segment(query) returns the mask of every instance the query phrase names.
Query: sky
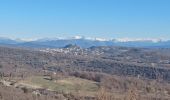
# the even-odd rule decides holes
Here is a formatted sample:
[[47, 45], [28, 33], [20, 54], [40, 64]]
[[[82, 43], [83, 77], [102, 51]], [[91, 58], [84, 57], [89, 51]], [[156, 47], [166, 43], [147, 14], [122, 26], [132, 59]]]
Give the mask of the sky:
[[80, 35], [80, 36], [91, 37], [114, 38], [170, 38], [170, 0], [0, 0], [0, 37], [21, 38], [42, 38], [49, 37], [47, 38], [62, 37], [70, 37]]

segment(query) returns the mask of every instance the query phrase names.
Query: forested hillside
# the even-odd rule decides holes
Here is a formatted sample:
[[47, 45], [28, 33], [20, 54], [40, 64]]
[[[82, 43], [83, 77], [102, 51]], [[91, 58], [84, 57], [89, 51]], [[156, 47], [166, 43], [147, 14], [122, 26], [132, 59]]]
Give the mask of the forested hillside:
[[[0, 93], [1, 99], [10, 100], [18, 97], [22, 100], [25, 95], [28, 99], [24, 100], [46, 100], [46, 98], [62, 100], [66, 99], [70, 100], [112, 100], [116, 99], [121, 100], [136, 100], [134, 99], [129, 99], [134, 96], [137, 98], [145, 98], [145, 100], [168, 100], [170, 93], [169, 85], [170, 77], [170, 49], [152, 49], [138, 48], [116, 47], [111, 46], [101, 47], [92, 47], [84, 49], [75, 45], [69, 45], [64, 48], [46, 49], [32, 49], [20, 48], [0, 47], [0, 63], [1, 89]], [[12, 94], [7, 99], [7, 92], [12, 90], [16, 92], [9, 92]], [[158, 92], [161, 95], [157, 95]], [[101, 94], [104, 97], [100, 97]]]

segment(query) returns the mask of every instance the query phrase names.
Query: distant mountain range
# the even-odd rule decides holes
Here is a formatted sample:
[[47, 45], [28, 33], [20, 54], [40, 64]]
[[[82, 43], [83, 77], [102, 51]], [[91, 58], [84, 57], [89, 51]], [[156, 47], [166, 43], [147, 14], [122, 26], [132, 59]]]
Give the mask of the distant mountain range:
[[7, 46], [16, 46], [21, 47], [38, 48], [59, 48], [64, 47], [69, 44], [73, 44], [79, 46], [83, 48], [88, 48], [94, 46], [120, 46], [133, 47], [150, 48], [170, 48], [170, 40], [164, 41], [158, 40], [160, 41], [146, 40], [125, 40], [115, 39], [109, 40], [97, 38], [93, 39], [90, 39], [77, 37], [76, 38], [58, 39], [51, 39], [47, 38], [45, 39], [41, 39], [30, 41], [26, 41], [18, 39], [17, 40], [6, 38], [0, 38], [0, 45]]

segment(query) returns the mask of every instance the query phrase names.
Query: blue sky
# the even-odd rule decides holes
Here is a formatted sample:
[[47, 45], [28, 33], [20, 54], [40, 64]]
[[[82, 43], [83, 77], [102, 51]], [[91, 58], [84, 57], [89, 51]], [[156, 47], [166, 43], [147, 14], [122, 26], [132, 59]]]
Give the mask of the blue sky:
[[122, 38], [126, 37], [133, 38], [170, 38], [170, 0], [0, 0], [0, 37], [26, 38], [30, 38], [53, 37], [71, 37], [76, 35], [80, 35], [88, 37], [94, 37], [117, 38]]

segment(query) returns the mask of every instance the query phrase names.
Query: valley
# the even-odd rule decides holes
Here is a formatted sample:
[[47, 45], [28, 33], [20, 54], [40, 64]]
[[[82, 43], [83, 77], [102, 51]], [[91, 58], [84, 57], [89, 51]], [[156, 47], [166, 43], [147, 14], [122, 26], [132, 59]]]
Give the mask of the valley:
[[[170, 95], [169, 83], [170, 79], [170, 65], [169, 61], [170, 57], [169, 53], [170, 51], [169, 49], [160, 49], [138, 48], [127, 47], [109, 46], [105, 46], [85, 48], [85, 49], [75, 45], [68, 45], [63, 48], [58, 48], [52, 49], [48, 48], [44, 49], [41, 48], [37, 49], [9, 47], [0, 46], [0, 64], [1, 88], [5, 88], [4, 86], [8, 87], [7, 92], [11, 87], [15, 91], [20, 91], [21, 95], [20, 94], [21, 99], [23, 95], [27, 94], [33, 98], [28, 100], [33, 100], [34, 96], [40, 100], [45, 100], [46, 97], [51, 98], [50, 100], [56, 99], [59, 100], [98, 100], [130, 100], [131, 96], [137, 98], [142, 98], [146, 100], [158, 100], [156, 99], [164, 100], [168, 100]], [[5, 95], [4, 92], [0, 92], [0, 94]], [[104, 95], [101, 97], [99, 96]]]

